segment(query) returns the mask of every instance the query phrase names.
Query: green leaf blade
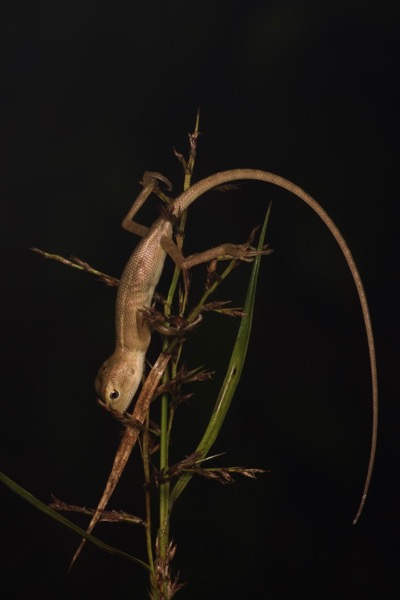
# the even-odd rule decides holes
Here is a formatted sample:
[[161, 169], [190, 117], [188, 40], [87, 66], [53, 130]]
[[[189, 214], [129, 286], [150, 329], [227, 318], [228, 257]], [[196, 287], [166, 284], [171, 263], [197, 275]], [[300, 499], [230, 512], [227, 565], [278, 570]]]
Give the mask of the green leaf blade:
[[147, 570], [149, 570], [149, 566], [143, 561], [108, 544], [89, 534], [78, 526], [42, 502], [26, 490], [3, 473], [0, 471], [0, 481], [13, 492], [18, 495], [37, 509], [69, 529], [81, 537], [83, 537], [102, 550], [120, 557], [134, 562], [140, 565]]
[[[244, 306], [244, 314], [242, 318], [226, 374], [213, 410], [209, 423], [201, 440], [195, 451], [201, 457], [205, 457], [215, 441], [220, 431], [241, 376], [247, 352], [251, 332], [253, 317], [257, 284], [261, 259], [259, 254], [254, 260]], [[174, 503], [186, 487], [193, 475], [185, 472], [177, 481], [170, 495], [170, 512]], [[269, 205], [260, 235], [257, 249], [262, 250], [271, 209]]]

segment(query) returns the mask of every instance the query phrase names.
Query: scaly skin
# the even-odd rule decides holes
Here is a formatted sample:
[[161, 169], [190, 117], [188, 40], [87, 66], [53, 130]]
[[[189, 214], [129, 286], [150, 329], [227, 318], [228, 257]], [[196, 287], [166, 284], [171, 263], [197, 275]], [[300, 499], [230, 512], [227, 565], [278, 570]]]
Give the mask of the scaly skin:
[[[180, 268], [188, 268], [216, 257], [235, 258], [247, 261], [258, 253], [252, 248], [225, 243], [218, 247], [184, 259], [172, 240], [173, 231], [171, 220], [165, 216], [160, 216], [148, 230], [142, 226], [132, 223], [137, 228], [131, 230], [144, 236], [133, 252], [123, 272], [119, 286], [116, 305], [116, 347], [114, 353], [102, 366], [96, 380], [96, 389], [100, 398], [115, 410], [122, 412], [127, 409], [135, 394], [142, 378], [145, 357], [151, 336], [150, 329], [140, 310], [149, 306], [163, 269], [166, 253], [170, 254]], [[169, 206], [171, 217], [178, 217], [199, 197], [216, 186], [239, 180], [256, 180], [271, 184], [287, 190], [304, 202], [318, 215], [328, 228], [340, 247], [350, 269], [359, 297], [367, 335], [370, 358], [373, 400], [373, 416], [372, 437], [369, 464], [361, 502], [354, 521], [358, 520], [363, 508], [371, 479], [376, 449], [378, 414], [378, 385], [374, 341], [367, 300], [360, 275], [349, 248], [339, 230], [324, 209], [307, 193], [291, 182], [277, 175], [265, 171], [250, 169], [236, 169], [218, 173], [197, 182], [175, 199]], [[169, 183], [161, 174], [147, 172], [144, 177], [144, 188], [128, 215], [129, 221], [148, 196], [157, 186], [157, 179]]]

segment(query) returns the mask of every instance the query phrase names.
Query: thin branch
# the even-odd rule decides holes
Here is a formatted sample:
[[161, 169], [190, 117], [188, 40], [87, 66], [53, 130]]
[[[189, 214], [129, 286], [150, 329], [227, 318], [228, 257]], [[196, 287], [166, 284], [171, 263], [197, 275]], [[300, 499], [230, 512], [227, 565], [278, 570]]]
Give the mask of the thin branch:
[[56, 254], [52, 254], [41, 250], [35, 247], [32, 247], [31, 250], [39, 254], [45, 258], [57, 261], [63, 264], [79, 270], [87, 272], [97, 277], [109, 286], [116, 287], [118, 286], [119, 280], [115, 278], [97, 270], [92, 267], [86, 262], [76, 257], [72, 257], [69, 259]]

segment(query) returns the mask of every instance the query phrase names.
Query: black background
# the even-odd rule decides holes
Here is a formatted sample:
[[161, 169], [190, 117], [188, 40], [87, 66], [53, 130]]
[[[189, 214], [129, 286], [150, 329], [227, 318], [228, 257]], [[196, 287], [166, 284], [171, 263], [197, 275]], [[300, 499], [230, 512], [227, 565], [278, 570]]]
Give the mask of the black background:
[[[46, 503], [52, 493], [71, 503], [95, 506], [108, 475], [121, 428], [96, 406], [92, 380], [103, 359], [112, 352], [114, 290], [79, 272], [45, 260], [29, 251], [31, 245], [66, 256], [75, 255], [118, 277], [136, 241], [119, 226], [139, 188], [144, 170], [159, 170], [172, 180], [177, 194], [183, 178], [172, 148], [187, 152], [187, 132], [192, 131], [198, 106], [202, 110], [195, 180], [226, 168], [249, 167], [274, 171], [296, 182], [319, 200], [346, 236], [363, 277], [375, 329], [381, 394], [380, 438], [376, 467], [366, 509], [357, 527], [351, 525], [361, 494], [369, 450], [371, 412], [367, 346], [356, 294], [347, 266], [327, 231], [306, 206], [270, 186], [245, 184], [227, 195], [211, 194], [194, 205], [189, 218], [187, 251], [201, 250], [224, 241], [242, 242], [263, 216], [268, 201], [274, 201], [267, 237], [275, 253], [263, 261], [253, 335], [243, 378], [215, 450], [228, 452], [221, 462], [271, 469], [256, 481], [242, 480], [226, 488], [203, 480], [194, 481], [176, 506], [171, 531], [178, 546], [174, 567], [188, 584], [178, 598], [399, 598], [398, 391], [398, 210], [399, 28], [396, 2], [334, 1], [140, 2], [70, 0], [38, 3], [3, 2], [2, 180], [2, 308], [1, 470]], [[8, 598], [145, 598], [147, 581], [140, 568], [87, 546], [71, 576], [65, 570], [79, 539], [2, 487], [1, 500], [2, 580], [9, 586]], [[214, 382], [195, 387], [196, 397], [179, 412], [172, 453], [176, 460], [192, 450], [199, 439], [223, 374], [237, 322], [211, 316], [188, 345], [188, 367], [204, 364], [217, 372]], [[111, 506], [142, 513], [139, 456], [135, 453]], [[101, 525], [96, 535], [143, 557], [141, 532], [121, 526]], [[249, 268], [242, 265], [218, 296], [242, 304]], [[143, 209], [141, 221], [148, 224], [155, 216], [155, 201]], [[201, 284], [205, 269], [200, 266], [193, 278]]]

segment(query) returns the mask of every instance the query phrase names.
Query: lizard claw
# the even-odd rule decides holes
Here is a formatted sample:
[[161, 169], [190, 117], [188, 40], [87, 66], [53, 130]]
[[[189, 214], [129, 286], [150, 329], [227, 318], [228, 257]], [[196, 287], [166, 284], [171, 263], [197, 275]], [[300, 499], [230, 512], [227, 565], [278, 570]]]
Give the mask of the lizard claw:
[[141, 183], [144, 186], [148, 185], [149, 183], [154, 182], [157, 184], [158, 180], [164, 183], [169, 191], [173, 190], [172, 189], [172, 185], [168, 178], [157, 172], [154, 172], [146, 171], [143, 176]]
[[201, 314], [192, 322], [189, 322], [181, 317], [169, 317], [169, 321], [173, 323], [172, 326], [165, 325], [166, 317], [161, 313], [153, 309], [144, 308], [140, 310], [146, 320], [151, 326], [155, 330], [163, 335], [170, 336], [182, 336], [197, 327], [203, 318]]
[[246, 262], [251, 262], [256, 256], [263, 255], [270, 255], [273, 251], [268, 245], [264, 246], [262, 250], [258, 250], [247, 243], [240, 245], [226, 244], [226, 256], [233, 259], [240, 260]]

